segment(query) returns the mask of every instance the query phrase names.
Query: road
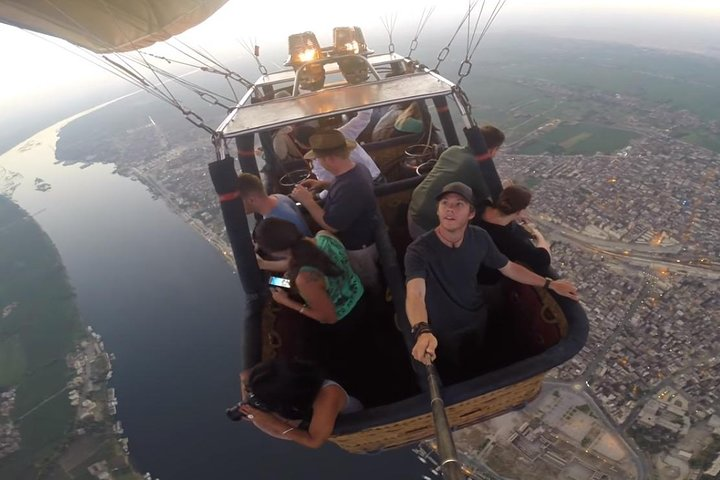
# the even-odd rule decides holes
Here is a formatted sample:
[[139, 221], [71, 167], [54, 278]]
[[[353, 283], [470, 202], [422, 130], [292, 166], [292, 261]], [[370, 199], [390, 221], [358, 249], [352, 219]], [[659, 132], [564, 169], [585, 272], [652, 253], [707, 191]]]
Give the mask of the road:
[[571, 230], [565, 228], [539, 218], [534, 218], [537, 224], [556, 233], [562, 234], [565, 237], [584, 244], [589, 244], [606, 249], [623, 252], [627, 250], [635, 253], [639, 252], [653, 254], [676, 254], [680, 252], [682, 248], [682, 244], [670, 245], [653, 245], [647, 244], [629, 243], [617, 240], [611, 240], [598, 238], [590, 236]]
[[621, 427], [626, 430], [634, 423], [647, 400], [654, 397], [659, 392], [666, 387], [670, 386], [673, 381], [676, 377], [685, 373], [708, 361], [711, 354], [704, 354], [702, 357], [692, 362], [664, 379], [656, 385], [654, 387], [652, 391], [647, 393], [637, 401], [637, 404], [631, 412], [627, 419], [622, 423]]
[[29, 410], [22, 415], [16, 418], [14, 422], [20, 423], [24, 418], [28, 416], [48, 402], [50, 401], [70, 388], [68, 385], [64, 387], [45, 399]]
[[623, 264], [645, 267], [665, 268], [669, 270], [690, 274], [712, 280], [720, 279], [720, 266], [714, 263], [699, 265], [690, 265], [658, 257], [654, 255], [635, 251], [637, 244], [625, 244], [618, 242], [610, 242], [616, 244], [613, 249], [622, 249], [623, 253], [627, 250], [627, 254], [607, 250], [596, 245], [601, 242], [606, 242], [599, 239], [591, 239], [575, 232], [571, 232], [565, 228], [551, 223], [538, 221], [538, 224], [548, 240], [560, 240], [577, 246], [584, 249], [613, 259]]
[[646, 295], [650, 287], [649, 285], [644, 285], [628, 309], [625, 315], [618, 324], [615, 329], [605, 340], [602, 346], [597, 352], [592, 361], [587, 367], [584, 373], [576, 380], [586, 385], [592, 380], [598, 364], [605, 356], [608, 351], [615, 343], [617, 337], [623, 330], [635, 313]]
[[600, 408], [591, 391], [587, 391], [585, 383], [579, 384], [582, 388], [578, 389], [574, 388], [572, 384], [547, 380], [543, 384], [556, 388], [568, 390], [575, 394], [583, 396], [587, 403], [599, 418], [613, 431], [620, 437], [629, 453], [636, 467], [638, 474], [637, 480], [644, 480], [648, 478], [647, 475], [649, 470], [643, 455], [638, 453], [641, 449], [637, 445], [632, 438], [627, 435], [624, 429], [620, 428], [617, 423], [613, 420]]

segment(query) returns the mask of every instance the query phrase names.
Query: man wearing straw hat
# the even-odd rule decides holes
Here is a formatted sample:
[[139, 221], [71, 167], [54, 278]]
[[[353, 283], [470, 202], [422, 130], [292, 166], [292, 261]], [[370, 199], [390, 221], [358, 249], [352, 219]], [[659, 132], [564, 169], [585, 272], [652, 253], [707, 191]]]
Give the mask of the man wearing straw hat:
[[291, 196], [302, 204], [321, 228], [337, 235], [346, 248], [351, 265], [366, 287], [374, 289], [380, 284], [377, 265], [378, 253], [375, 244], [375, 232], [378, 220], [378, 213], [371, 175], [366, 166], [353, 162], [350, 158], [350, 151], [357, 146], [356, 141], [348, 139], [338, 130], [328, 130], [319, 132], [309, 138], [311, 150], [305, 155], [306, 159], [317, 162], [335, 177], [328, 191], [323, 209], [314, 199], [311, 191], [301, 185], [295, 187]]
[[[326, 189], [335, 179], [334, 175], [330, 172], [323, 168], [320, 162], [314, 162], [312, 166], [312, 172], [317, 179], [308, 179], [300, 183], [315, 192], [319, 192], [322, 199], [326, 197]], [[370, 109], [361, 111], [353, 118], [343, 125], [336, 129], [344, 135], [347, 140], [356, 140], [367, 126], [371, 120], [373, 109]], [[356, 146], [350, 150], [349, 157], [355, 164], [360, 164], [366, 167], [370, 173], [375, 185], [384, 183], [385, 179], [377, 165], [369, 154], [361, 146], [356, 144]], [[307, 139], [319, 130], [312, 127], [302, 139], [298, 138], [299, 143], [307, 152], [311, 147]]]

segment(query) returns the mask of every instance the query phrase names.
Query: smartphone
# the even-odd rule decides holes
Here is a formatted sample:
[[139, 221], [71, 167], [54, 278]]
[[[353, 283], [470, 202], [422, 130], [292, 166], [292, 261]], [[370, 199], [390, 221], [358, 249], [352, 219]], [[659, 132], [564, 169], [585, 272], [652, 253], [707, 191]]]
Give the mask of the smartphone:
[[290, 279], [281, 277], [273, 276], [271, 276], [268, 281], [269, 285], [288, 289], [291, 288], [291, 284]]

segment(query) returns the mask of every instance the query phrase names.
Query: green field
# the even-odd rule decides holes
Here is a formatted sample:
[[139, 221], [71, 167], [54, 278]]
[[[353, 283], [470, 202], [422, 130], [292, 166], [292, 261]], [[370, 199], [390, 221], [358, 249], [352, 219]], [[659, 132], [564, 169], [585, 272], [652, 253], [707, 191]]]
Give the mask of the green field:
[[71, 372], [66, 365], [65, 357], [71, 351], [82, 332], [73, 292], [57, 252], [49, 238], [27, 214], [5, 197], [0, 196], [0, 308], [16, 302], [18, 306], [5, 318], [0, 320], [0, 389], [17, 386], [17, 394], [12, 416], [20, 429], [22, 449], [0, 461], [0, 479], [36, 479], [56, 458], [74, 421], [74, 409], [70, 405], [64, 389]]
[[577, 124], [562, 124], [524, 145], [519, 149], [519, 153], [533, 155], [547, 153], [555, 154], [584, 155], [591, 155], [599, 152], [609, 154], [617, 151], [627, 146], [636, 135], [632, 132], [586, 123]]
[[[506, 132], [508, 144], [513, 144], [535, 129], [554, 119], [577, 123], [597, 121], [610, 129], [625, 122], [627, 113], [594, 97], [598, 94], [644, 100], [644, 106], [662, 106], [672, 111], [686, 110], [697, 116], [702, 123], [687, 132], [672, 124], [662, 127], [671, 129], [671, 134], [680, 140], [720, 152], [720, 141], [710, 122], [720, 121], [720, 61], [702, 56], [606, 43], [543, 37], [498, 35], [485, 42], [481, 60], [475, 62], [473, 73], [463, 81], [462, 86], [473, 104], [474, 117], [481, 123], [495, 124]], [[579, 153], [594, 153], [594, 149], [607, 150], [594, 136], [567, 150]], [[536, 82], [568, 89], [568, 96], [562, 92], [551, 95], [535, 86]], [[534, 143], [522, 153], [539, 153], [547, 151], [548, 145]], [[626, 134], [608, 131], [609, 138], [618, 137], [618, 145]], [[452, 79], [454, 73], [449, 70], [444, 72]], [[569, 137], [551, 143], [559, 145]]]
[[13, 335], [6, 338], [0, 339], [0, 388], [9, 387], [15, 385], [20, 382], [25, 371], [26, 363], [19, 335]]
[[[687, 109], [707, 121], [720, 119], [720, 64], [718, 60], [691, 54], [684, 54], [616, 44], [542, 37], [496, 35], [492, 41], [487, 41], [481, 67], [477, 67], [478, 76], [486, 75], [508, 80], [519, 79], [543, 79], [559, 85], [566, 85], [592, 92], [599, 91], [637, 96], [657, 104], [664, 103], [676, 109]], [[475, 94], [490, 98], [495, 94], [478, 88], [482, 80], [471, 83]]]
[[693, 132], [681, 137], [682, 140], [714, 151], [720, 153], [720, 138], [716, 135], [710, 133], [704, 132]]

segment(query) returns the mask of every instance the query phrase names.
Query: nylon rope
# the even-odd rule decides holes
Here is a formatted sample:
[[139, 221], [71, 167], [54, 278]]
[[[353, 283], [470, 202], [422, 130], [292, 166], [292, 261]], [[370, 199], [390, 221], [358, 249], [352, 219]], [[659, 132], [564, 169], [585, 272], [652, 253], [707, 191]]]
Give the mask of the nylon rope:
[[440, 52], [437, 57], [438, 62], [435, 67], [432, 71], [437, 72], [440, 65], [447, 57], [447, 56], [450, 51], [450, 47], [453, 42], [461, 29], [465, 22], [469, 20], [469, 16], [479, 0], [474, 0], [468, 10], [464, 15], [457, 28], [448, 43]]
[[[169, 98], [173, 101], [175, 106], [185, 113], [184, 109], [176, 98], [162, 80], [156, 72], [149, 67], [150, 64], [140, 51], [136, 49], [137, 52], [156, 78], [167, 94]], [[101, 4], [115, 24], [116, 30], [123, 32], [126, 42], [135, 48], [134, 42], [131, 40], [120, 26], [105, 0], [97, 0]]]
[[418, 46], [418, 41], [419, 37], [426, 25], [436, 6], [432, 6], [429, 10], [424, 8], [422, 13], [413, 39], [411, 42], [409, 51], [406, 57], [410, 57], [413, 52]]
[[[178, 109], [192, 123], [214, 135], [215, 131], [203, 123], [203, 119], [193, 112], [183, 107], [153, 69], [151, 65], [139, 50], [137, 52], [145, 63], [146, 68], [152, 71], [158, 82], [167, 93], [162, 92], [157, 85], [152, 83], [133, 67], [119, 53], [114, 54], [125, 64], [124, 66], [105, 55], [101, 56], [107, 64], [113, 67], [115, 71], [88, 58], [75, 54], [78, 56], [124, 80], [136, 86]], [[43, 0], [47, 4], [89, 37], [94, 39], [100, 44], [112, 49], [113, 45], [96, 35], [69, 15], [50, 0]], [[117, 24], [117, 20], [109, 7], [104, 0], [99, 0], [120, 32], [124, 31]], [[126, 37], [127, 44], [133, 45], [132, 41]], [[63, 46], [65, 50], [71, 51]]]
[[215, 67], [191, 55], [184, 50], [173, 44], [172, 40], [176, 39], [171, 39], [165, 43], [180, 53], [186, 56], [192, 60], [203, 66], [198, 67], [203, 71], [210, 73], [220, 74], [237, 81], [245, 87], [250, 89], [254, 84], [237, 73], [228, 69], [224, 71], [219, 70]]
[[[508, 0], [498, 0], [488, 18], [483, 29], [477, 39], [477, 41], [475, 41], [477, 30], [485, 5], [485, 0], [483, 0], [482, 6], [475, 22], [475, 27], [472, 34], [472, 37], [468, 37], [466, 56], [462, 63], [460, 65], [458, 71], [458, 79], [457, 86], [461, 84], [463, 79], [469, 75], [472, 69], [472, 62], [471, 60], [480, 44], [504, 6]], [[472, 44], [472, 49], [469, 48]], [[469, 27], [469, 20], [468, 22], [468, 29]]]
[[[184, 79], [183, 76], [172, 73], [161, 68], [155, 65], [151, 65], [151, 68], [173, 81], [182, 85], [197, 95], [209, 104], [221, 106], [227, 110], [233, 108], [218, 101], [218, 97], [223, 100], [232, 103], [234, 100], [226, 96], [205, 88], [198, 84]], [[138, 61], [130, 57], [129, 59], [134, 62], [139, 63]], [[195, 72], [188, 72], [187, 75]]]
[[253, 58], [257, 65], [259, 71], [261, 75], [266, 76], [269, 74], [266, 68], [262, 63], [259, 58], [259, 48], [256, 42], [251, 39], [247, 42], [244, 40], [237, 39], [245, 51]]
[[397, 20], [398, 15], [395, 13], [390, 16], [381, 17], [381, 21], [389, 37], [388, 52], [392, 54], [395, 50], [395, 46], [393, 40], [393, 35]]
[[[107, 61], [104, 63], [100, 61], [95, 57], [88, 55], [86, 56], [79, 53], [87, 51], [84, 49], [72, 49], [61, 43], [57, 43], [53, 41], [48, 37], [29, 30], [20, 29], [28, 34], [40, 39], [77, 57], [98, 67], [125, 82], [131, 83], [141, 89], [146, 90], [145, 86], [131, 75], [118, 73], [118, 68], [113, 65], [112, 68], [107, 65]], [[165, 100], [150, 90], [148, 93], [152, 94], [162, 100]]]
[[491, 14], [490, 18], [482, 32], [473, 49], [470, 54], [470, 57], [472, 57], [477, 49], [480, 43], [483, 39], [487, 33], [497, 17], [507, 2], [507, 0], [498, 0], [496, 5]]
[[[478, 27], [484, 11], [486, 0], [483, 0], [473, 29], [472, 36], [468, 36], [466, 55], [466, 60], [470, 60], [472, 56], [470, 52], [470, 48], [474, 41], [476, 36]], [[469, 33], [470, 22], [468, 22], [468, 31]]]

